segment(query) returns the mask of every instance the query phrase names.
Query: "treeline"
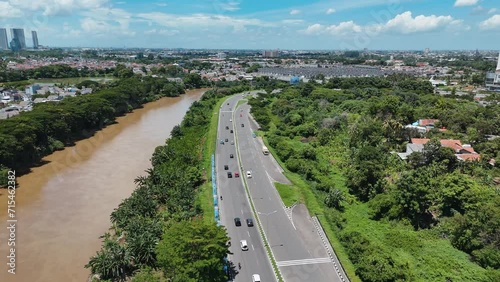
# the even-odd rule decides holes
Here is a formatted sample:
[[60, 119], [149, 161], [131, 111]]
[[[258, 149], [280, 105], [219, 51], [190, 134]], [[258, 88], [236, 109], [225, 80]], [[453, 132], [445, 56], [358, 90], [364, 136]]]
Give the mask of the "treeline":
[[171, 97], [178, 96], [184, 92], [184, 85], [170, 82], [165, 79], [147, 77], [141, 78], [133, 77], [108, 84], [105, 88], [93, 94], [66, 98], [57, 103], [48, 102], [36, 104], [31, 112], [23, 112], [17, 116], [0, 121], [0, 168], [4, 169], [9, 168], [19, 170], [28, 168], [39, 162], [42, 158], [56, 150], [60, 149], [76, 140], [89, 137], [94, 131], [114, 122], [115, 118], [129, 112], [143, 104], [165, 96]]
[[60, 64], [56, 65], [43, 66], [38, 68], [32, 69], [22, 70], [0, 69], [0, 83], [5, 82], [11, 82], [27, 80], [31, 79], [48, 78], [59, 78], [82, 77], [102, 77], [108, 74], [113, 73], [114, 69], [104, 69], [92, 70], [87, 67], [84, 67], [80, 69], [74, 68], [68, 65]]
[[228, 281], [224, 270], [225, 258], [229, 251], [226, 244], [229, 239], [223, 227], [217, 227], [213, 221], [209, 223], [201, 218], [202, 210], [196, 202], [200, 185], [209, 179], [207, 173], [202, 173], [203, 151], [208, 149], [206, 145], [206, 138], [214, 107], [221, 97], [249, 89], [243, 86], [229, 89], [207, 91], [199, 102], [194, 102], [180, 125], [175, 127], [165, 145], [157, 147], [151, 160], [152, 168], [148, 170], [148, 176], [136, 178], [137, 188], [132, 195], [121, 203], [111, 216], [115, 236], [105, 235], [102, 249], [90, 259], [87, 267], [102, 280], [117, 281], [131, 278], [131, 281], [197, 281]]
[[[488, 140], [485, 135], [500, 135], [500, 105], [483, 107], [476, 103], [433, 95], [424, 82], [406, 77], [394, 78], [342, 78], [330, 80], [326, 86], [345, 90], [333, 90], [311, 83], [303, 84], [276, 95], [262, 95], [250, 101], [253, 115], [266, 132], [267, 140], [288, 169], [303, 176], [323, 204], [326, 216], [338, 235], [356, 269], [356, 274], [364, 281], [500, 281], [500, 197], [498, 190], [499, 168], [488, 163], [491, 158], [500, 159], [500, 138]], [[431, 139], [421, 153], [413, 153], [406, 162], [390, 152], [404, 152], [411, 137], [423, 137], [418, 132], [406, 130], [403, 126], [423, 118], [435, 118], [440, 120], [439, 126], [445, 126], [447, 131], [432, 130], [424, 136]], [[483, 156], [480, 162], [458, 162], [453, 150], [441, 147], [438, 139], [459, 139], [472, 145]], [[470, 260], [464, 259], [463, 253], [455, 249], [468, 253]]]

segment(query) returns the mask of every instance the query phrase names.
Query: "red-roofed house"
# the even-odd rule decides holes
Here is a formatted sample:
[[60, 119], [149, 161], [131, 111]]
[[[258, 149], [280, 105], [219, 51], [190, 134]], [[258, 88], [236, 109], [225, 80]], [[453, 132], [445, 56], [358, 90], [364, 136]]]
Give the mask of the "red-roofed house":
[[[442, 139], [440, 141], [442, 147], [445, 147], [453, 149], [456, 157], [460, 160], [465, 161], [476, 161], [480, 160], [480, 155], [473, 149], [471, 145], [467, 144], [462, 144], [460, 140]], [[430, 139], [424, 138], [411, 138], [411, 144], [408, 144], [407, 147], [407, 153], [401, 153], [399, 154], [402, 159], [406, 159], [407, 155], [411, 152], [418, 151], [423, 151], [423, 145], [430, 141]], [[422, 145], [420, 146], [414, 146], [416, 145]]]

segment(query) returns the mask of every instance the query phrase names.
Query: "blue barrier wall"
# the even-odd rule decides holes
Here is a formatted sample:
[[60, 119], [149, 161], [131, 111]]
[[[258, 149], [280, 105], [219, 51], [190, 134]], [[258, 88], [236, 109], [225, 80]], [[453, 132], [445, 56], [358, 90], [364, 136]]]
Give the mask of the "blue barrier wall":
[[218, 199], [216, 181], [215, 162], [215, 157], [213, 154], [211, 158], [212, 176], [212, 187], [213, 191], [214, 207], [214, 213], [215, 219], [218, 225], [220, 225], [220, 219], [219, 212]]

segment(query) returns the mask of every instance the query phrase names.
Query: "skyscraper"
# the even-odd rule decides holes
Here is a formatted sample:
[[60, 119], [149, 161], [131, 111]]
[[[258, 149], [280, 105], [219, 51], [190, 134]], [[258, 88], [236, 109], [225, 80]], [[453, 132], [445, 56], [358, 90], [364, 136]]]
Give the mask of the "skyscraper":
[[32, 34], [33, 46], [34, 49], [38, 49], [39, 45], [38, 41], [37, 32], [35, 31], [31, 31]]
[[7, 35], [7, 30], [4, 28], [0, 28], [0, 50], [5, 50], [9, 49], [9, 47]]
[[20, 44], [16, 46], [21, 49], [25, 49], [26, 47], [26, 43], [25, 39], [24, 30], [20, 28], [13, 28], [12, 30], [11, 28], [11, 32], [12, 42], [13, 40], [16, 44]]

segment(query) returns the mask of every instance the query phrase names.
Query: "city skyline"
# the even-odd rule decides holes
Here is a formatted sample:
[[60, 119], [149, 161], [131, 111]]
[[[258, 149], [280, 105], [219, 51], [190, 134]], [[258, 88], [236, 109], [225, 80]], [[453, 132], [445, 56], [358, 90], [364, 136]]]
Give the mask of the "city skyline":
[[433, 50], [496, 50], [499, 44], [492, 39], [500, 33], [500, 5], [495, 0], [451, 0], [438, 2], [429, 0], [355, 0], [347, 2], [315, 1], [305, 4], [300, 0], [280, 1], [246, 1], [220, 0], [207, 3], [193, 0], [181, 1], [124, 1], [96, 0], [82, 1], [42, 0], [34, 4], [26, 0], [9, 0], [0, 2], [0, 25], [9, 28], [20, 26], [27, 30], [37, 30], [44, 34], [44, 45], [56, 47], [198, 48], [215, 49], [285, 49], [336, 50], [343, 49], [360, 50], [366, 48], [374, 50], [422, 50], [426, 48]]

